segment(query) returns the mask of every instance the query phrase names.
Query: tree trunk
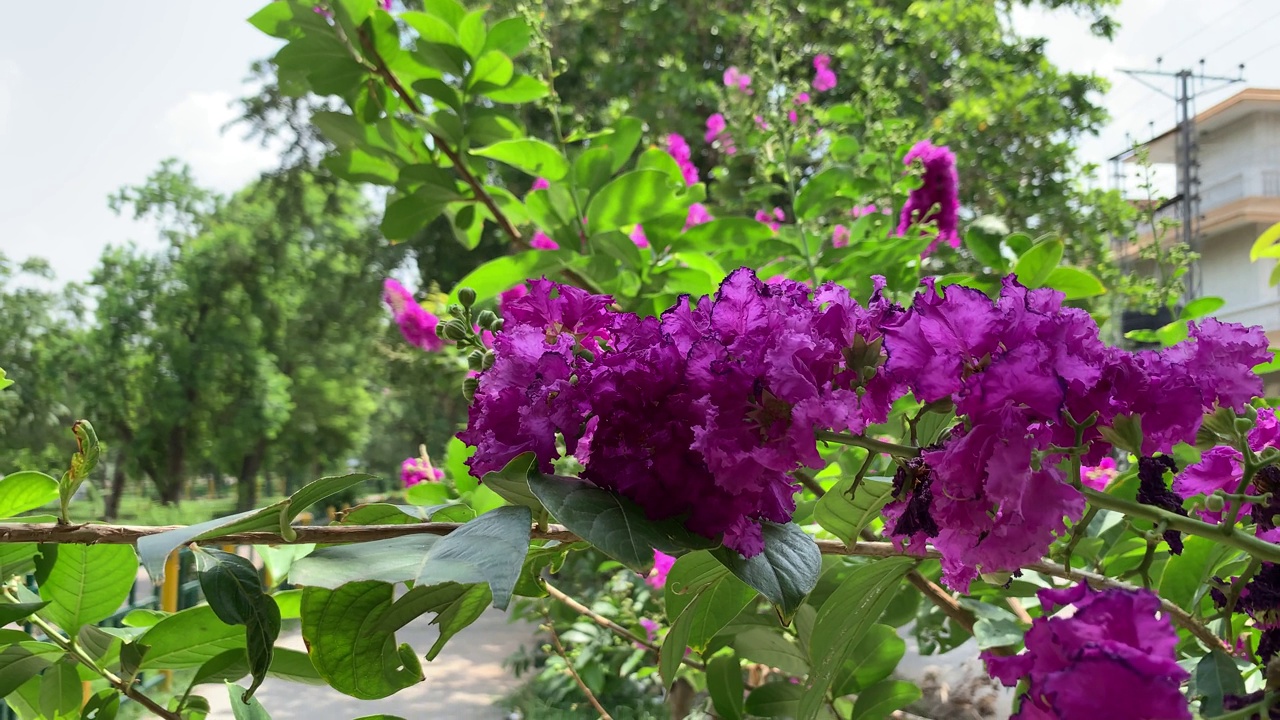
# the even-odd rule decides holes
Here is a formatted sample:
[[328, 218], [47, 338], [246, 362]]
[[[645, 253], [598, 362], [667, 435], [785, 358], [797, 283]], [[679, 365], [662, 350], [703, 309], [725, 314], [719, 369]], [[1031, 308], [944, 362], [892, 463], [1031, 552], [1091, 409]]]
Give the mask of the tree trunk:
[[265, 459], [267, 445], [265, 440], [261, 440], [254, 450], [243, 457], [237, 481], [237, 511], [253, 510], [258, 503], [257, 477]]
[[180, 501], [185, 482], [186, 438], [187, 432], [185, 426], [172, 429], [167, 446], [167, 454], [164, 461], [164, 477], [156, 479], [162, 505], [170, 505], [177, 506]]
[[117, 520], [120, 504], [126, 481], [126, 455], [122, 452], [118, 455], [112, 471], [109, 491], [104, 501], [104, 519], [109, 522]]

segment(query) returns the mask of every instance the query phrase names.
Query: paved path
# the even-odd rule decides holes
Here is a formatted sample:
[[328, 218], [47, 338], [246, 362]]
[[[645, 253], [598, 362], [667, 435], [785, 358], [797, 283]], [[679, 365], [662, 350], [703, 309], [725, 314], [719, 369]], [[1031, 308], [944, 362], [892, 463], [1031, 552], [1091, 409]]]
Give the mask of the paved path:
[[[414, 720], [444, 719], [455, 720], [499, 720], [506, 715], [492, 704], [520, 684], [502, 665], [503, 661], [521, 646], [531, 645], [532, 629], [529, 625], [509, 623], [505, 613], [492, 609], [473, 624], [451, 639], [434, 662], [423, 662], [424, 681], [383, 700], [363, 701], [346, 696], [328, 687], [305, 685], [268, 678], [256, 694], [274, 720], [351, 720], [362, 716], [384, 713]], [[438, 634], [427, 615], [419, 618], [397, 633], [397, 641], [409, 643], [420, 655], [432, 646]], [[201, 689], [211, 704], [210, 720], [231, 719], [232, 715], [226, 693], [212, 685]], [[281, 637], [279, 644], [305, 651], [300, 633], [295, 631]]]

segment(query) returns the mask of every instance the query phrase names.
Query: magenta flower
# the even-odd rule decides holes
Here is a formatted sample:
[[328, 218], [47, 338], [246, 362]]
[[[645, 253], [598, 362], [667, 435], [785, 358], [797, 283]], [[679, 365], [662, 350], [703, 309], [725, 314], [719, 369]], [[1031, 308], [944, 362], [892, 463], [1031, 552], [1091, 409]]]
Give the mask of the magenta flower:
[[725, 87], [735, 88], [749, 95], [753, 93], [750, 88], [752, 80], [750, 75], [742, 72], [735, 66], [731, 66], [724, 73], [723, 79]]
[[557, 242], [541, 230], [534, 232], [530, 241], [530, 247], [534, 249], [545, 250], [558, 250], [559, 246]]
[[946, 146], [935, 146], [927, 140], [921, 140], [904, 156], [904, 164], [910, 166], [919, 159], [924, 169], [921, 187], [911, 191], [901, 213], [897, 232], [898, 236], [905, 236], [912, 224], [936, 223], [937, 236], [921, 256], [930, 255], [941, 241], [957, 249], [961, 243], [958, 231], [958, 212], [959, 208], [958, 181], [955, 156]]
[[796, 124], [798, 121], [798, 116], [797, 112], [793, 109], [788, 112], [788, 119], [791, 124]]
[[780, 227], [780, 223], [786, 220], [785, 213], [779, 208], [775, 207], [771, 213], [764, 210], [758, 210], [755, 214], [754, 219], [769, 226], [772, 230], [777, 231]]
[[754, 115], [754, 121], [758, 128], [763, 131], [767, 131], [770, 127], [762, 115]]
[[[1026, 636], [1026, 653], [1004, 658], [984, 652], [987, 669], [1006, 686], [1015, 686], [1022, 677], [1030, 681], [1015, 720], [1191, 720], [1192, 716], [1179, 686], [1191, 676], [1177, 662], [1178, 636], [1167, 616], [1159, 615], [1160, 599], [1148, 590], [1118, 590], [1093, 591], [1083, 582], [1074, 588], [1039, 590], [1038, 595], [1047, 615], [1034, 620]], [[1047, 616], [1053, 608], [1074, 605], [1074, 615], [1065, 618]]]
[[444, 343], [435, 333], [439, 320], [419, 304], [408, 290], [396, 280], [389, 278], [384, 281], [383, 301], [392, 309], [394, 319], [406, 341], [420, 349], [433, 352], [443, 349]]
[[444, 472], [440, 469], [431, 467], [422, 458], [416, 457], [405, 458], [401, 466], [400, 475], [404, 487], [408, 488], [423, 482], [443, 480]]
[[390, 10], [392, 6], [392, 0], [381, 0], [381, 5], [382, 9], [386, 10]]
[[637, 247], [644, 248], [651, 247], [642, 226], [636, 225], [629, 234], [629, 238]]
[[726, 120], [723, 114], [719, 113], [715, 113], [708, 117], [706, 124], [706, 128], [705, 141], [710, 143], [716, 140], [725, 130], [727, 126]]
[[682, 136], [673, 133], [665, 136], [664, 141], [666, 150], [676, 161], [687, 185], [693, 185], [699, 182], [698, 170], [691, 160], [692, 152], [687, 142]]
[[[855, 218], [875, 213], [877, 212], [877, 207], [873, 204], [869, 204], [864, 206], [855, 206], [850, 211], [850, 215]], [[880, 211], [887, 215], [890, 209], [886, 208]]]
[[838, 248], [846, 247], [849, 243], [851, 233], [848, 227], [842, 225], [838, 225], [833, 229], [832, 242], [833, 247]]
[[539, 176], [532, 184], [529, 191], [535, 191], [549, 188], [550, 184], [548, 180]]
[[[1202, 453], [1200, 462], [1188, 466], [1175, 480], [1172, 489], [1181, 496], [1211, 495], [1218, 491], [1234, 494], [1243, 476], [1243, 457], [1239, 451], [1231, 447], [1217, 446]], [[1246, 489], [1246, 494], [1257, 495], [1273, 492], [1273, 502], [1266, 505], [1241, 504], [1241, 514], [1254, 519], [1257, 534], [1264, 539], [1275, 542], [1280, 540], [1274, 519], [1280, 512], [1280, 468], [1268, 466], [1258, 472], [1254, 480]], [[1269, 447], [1280, 447], [1280, 428], [1274, 408], [1264, 408], [1257, 410], [1257, 421], [1247, 437], [1251, 451], [1260, 452]], [[1206, 522], [1219, 523], [1224, 512], [1201, 507], [1197, 512]]]
[[[660, 625], [655, 621], [645, 617], [641, 617], [638, 621], [645, 633], [645, 638], [651, 645], [657, 640], [657, 633]], [[635, 647], [639, 649], [644, 649], [647, 647], [640, 643], [634, 643]]]
[[669, 573], [677, 558], [655, 550], [654, 557], [654, 565], [652, 569], [645, 579], [646, 583], [655, 589], [662, 589], [665, 585]]
[[692, 203], [689, 208], [685, 224], [683, 229], [687, 230], [692, 227], [714, 220], [714, 218], [703, 203]]
[[806, 92], [801, 92], [796, 95], [795, 100], [795, 104], [800, 105], [804, 105], [810, 102], [811, 99], [809, 94]]
[[1096, 466], [1081, 466], [1080, 478], [1082, 485], [1102, 492], [1107, 486], [1118, 474], [1117, 466], [1115, 460], [1109, 456], [1101, 460]]
[[814, 58], [813, 63], [815, 70], [815, 76], [811, 86], [815, 92], [825, 92], [834, 88], [837, 83], [837, 78], [834, 72], [830, 68], [830, 57], [824, 54], [819, 54]]
[[528, 294], [527, 285], [521, 284], [501, 293], [498, 298], [498, 302], [499, 312], [501, 312], [502, 308], [512, 302]]

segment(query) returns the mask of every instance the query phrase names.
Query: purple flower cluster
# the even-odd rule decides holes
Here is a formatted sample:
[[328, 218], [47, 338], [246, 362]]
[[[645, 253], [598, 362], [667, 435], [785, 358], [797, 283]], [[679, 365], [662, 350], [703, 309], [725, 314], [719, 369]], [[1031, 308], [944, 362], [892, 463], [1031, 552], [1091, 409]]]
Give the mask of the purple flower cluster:
[[831, 58], [824, 54], [819, 54], [814, 58], [813, 63], [815, 70], [815, 76], [812, 83], [813, 90], [817, 92], [825, 92], [834, 88], [837, 83], [837, 78], [834, 72], [830, 68]]
[[443, 347], [443, 342], [436, 334], [436, 328], [439, 323], [439, 319], [420, 305], [409, 291], [396, 280], [388, 278], [384, 282], [383, 300], [393, 312], [393, 317], [406, 341], [414, 346], [427, 351], [440, 351]]
[[905, 236], [912, 225], [932, 222], [936, 223], [937, 235], [923, 254], [930, 255], [941, 242], [957, 249], [961, 244], [958, 228], [959, 195], [955, 155], [945, 146], [935, 146], [927, 140], [922, 140], [914, 145], [904, 158], [904, 164], [910, 166], [918, 159], [924, 168], [921, 187], [912, 190], [901, 212], [897, 232], [898, 236]]
[[[664, 140], [666, 150], [676, 161], [687, 186], [699, 183], [699, 174], [697, 168], [692, 161], [692, 152], [686, 140], [678, 134], [668, 134]], [[689, 208], [684, 229], [708, 222], [714, 219], [703, 203], [694, 203]]]
[[432, 467], [421, 458], [417, 457], [405, 458], [401, 465], [400, 475], [404, 487], [408, 488], [423, 482], [439, 481], [445, 477], [442, 469]]
[[[1190, 720], [1192, 716], [1179, 685], [1190, 676], [1176, 661], [1177, 634], [1168, 618], [1157, 615], [1161, 600], [1150, 591], [1112, 589], [1098, 592], [1083, 583], [1072, 588], [1040, 590], [1038, 595], [1047, 615], [1034, 620], [1025, 638], [1027, 651], [1011, 658], [984, 654], [989, 672], [1007, 686], [1015, 686], [1022, 677], [1030, 681], [1015, 720]], [[1074, 605], [1071, 617], [1049, 617], [1054, 608]]]
[[[909, 522], [910, 532], [894, 532], [900, 544], [922, 550], [927, 538], [942, 552], [946, 583], [962, 592], [979, 573], [1013, 571], [1041, 557], [1067, 517], [1078, 521], [1085, 502], [1061, 468], [1066, 457], [1049, 449], [1076, 445], [1075, 431], [1066, 420], [1097, 419], [1085, 433], [1085, 465], [1098, 465], [1110, 449], [1098, 430], [1125, 415], [1142, 415], [1145, 454], [1168, 453], [1176, 442], [1193, 440], [1204, 412], [1219, 402], [1233, 405], [1262, 392], [1261, 381], [1250, 370], [1266, 354], [1267, 340], [1260, 330], [1208, 321], [1191, 330], [1190, 341], [1159, 352], [1131, 353], [1102, 345], [1096, 324], [1085, 311], [1062, 306], [1062, 294], [1050, 289], [1028, 290], [1009, 277], [995, 302], [977, 290], [955, 285], [918, 294], [911, 310], [885, 331], [886, 373], [925, 403], [950, 402], [966, 421], [935, 447], [926, 449], [920, 457], [929, 470], [903, 480], [896, 500], [884, 509], [890, 522], [925, 507], [938, 532], [932, 534]], [[1216, 357], [1212, 377], [1186, 358]]]
[[752, 94], [751, 86], [752, 80], [750, 75], [741, 71], [735, 66], [731, 66], [725, 72], [723, 76], [724, 86], [736, 89], [748, 95]]
[[[1190, 465], [1175, 480], [1173, 490], [1185, 498], [1197, 495], [1211, 495], [1218, 491], [1234, 494], [1243, 478], [1243, 457], [1239, 450], [1225, 446], [1216, 446], [1203, 453], [1200, 462]], [[1245, 491], [1247, 495], [1262, 496], [1271, 492], [1272, 502], [1263, 504], [1242, 503], [1240, 513], [1253, 519], [1258, 537], [1273, 542], [1280, 541], [1280, 530], [1276, 525], [1276, 518], [1280, 513], [1280, 468], [1270, 465], [1259, 470]], [[1247, 438], [1250, 449], [1256, 453], [1271, 447], [1280, 447], [1280, 426], [1273, 408], [1262, 408], [1257, 411], [1256, 421]], [[1223, 511], [1202, 508], [1198, 512], [1205, 521], [1216, 523], [1221, 522]]]
[[495, 339], [496, 363], [481, 376], [467, 428], [459, 437], [478, 449], [468, 464], [477, 477], [499, 469], [520, 453], [532, 451], [545, 472], [557, 457], [556, 433], [583, 466], [582, 478], [635, 500], [654, 519], [682, 517], [690, 529], [707, 537], [722, 537], [726, 545], [749, 557], [763, 548], [759, 521], [788, 522], [794, 509], [794, 485], [787, 473], [802, 466], [822, 467], [814, 432], [829, 429], [859, 432], [869, 423], [885, 421], [892, 399], [885, 377], [867, 380], [860, 365], [851, 367], [845, 350], [877, 341], [885, 317], [899, 311], [878, 295], [866, 309], [851, 299], [845, 289], [829, 284], [813, 295], [805, 286], [789, 281], [764, 283], [744, 268], [727, 277], [716, 296], [682, 300], [658, 318], [612, 311], [610, 299], [543, 280], [530, 281], [530, 293], [504, 306], [505, 329]]

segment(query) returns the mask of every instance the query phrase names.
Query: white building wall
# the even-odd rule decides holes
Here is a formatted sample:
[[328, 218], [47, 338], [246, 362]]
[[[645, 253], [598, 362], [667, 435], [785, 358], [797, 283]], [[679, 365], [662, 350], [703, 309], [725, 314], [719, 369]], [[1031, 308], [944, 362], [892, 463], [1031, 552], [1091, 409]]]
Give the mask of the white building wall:
[[1226, 304], [1216, 315], [1220, 320], [1262, 326], [1268, 330], [1280, 329], [1280, 289], [1269, 286], [1268, 282], [1275, 260], [1267, 260], [1254, 263], [1249, 261], [1249, 253], [1253, 243], [1264, 228], [1252, 224], [1223, 234], [1204, 238], [1201, 249], [1200, 270], [1202, 274], [1202, 295], [1222, 297]]
[[1280, 197], [1280, 111], [1255, 113], [1212, 132], [1202, 134], [1200, 140], [1201, 213], [1246, 197]]

